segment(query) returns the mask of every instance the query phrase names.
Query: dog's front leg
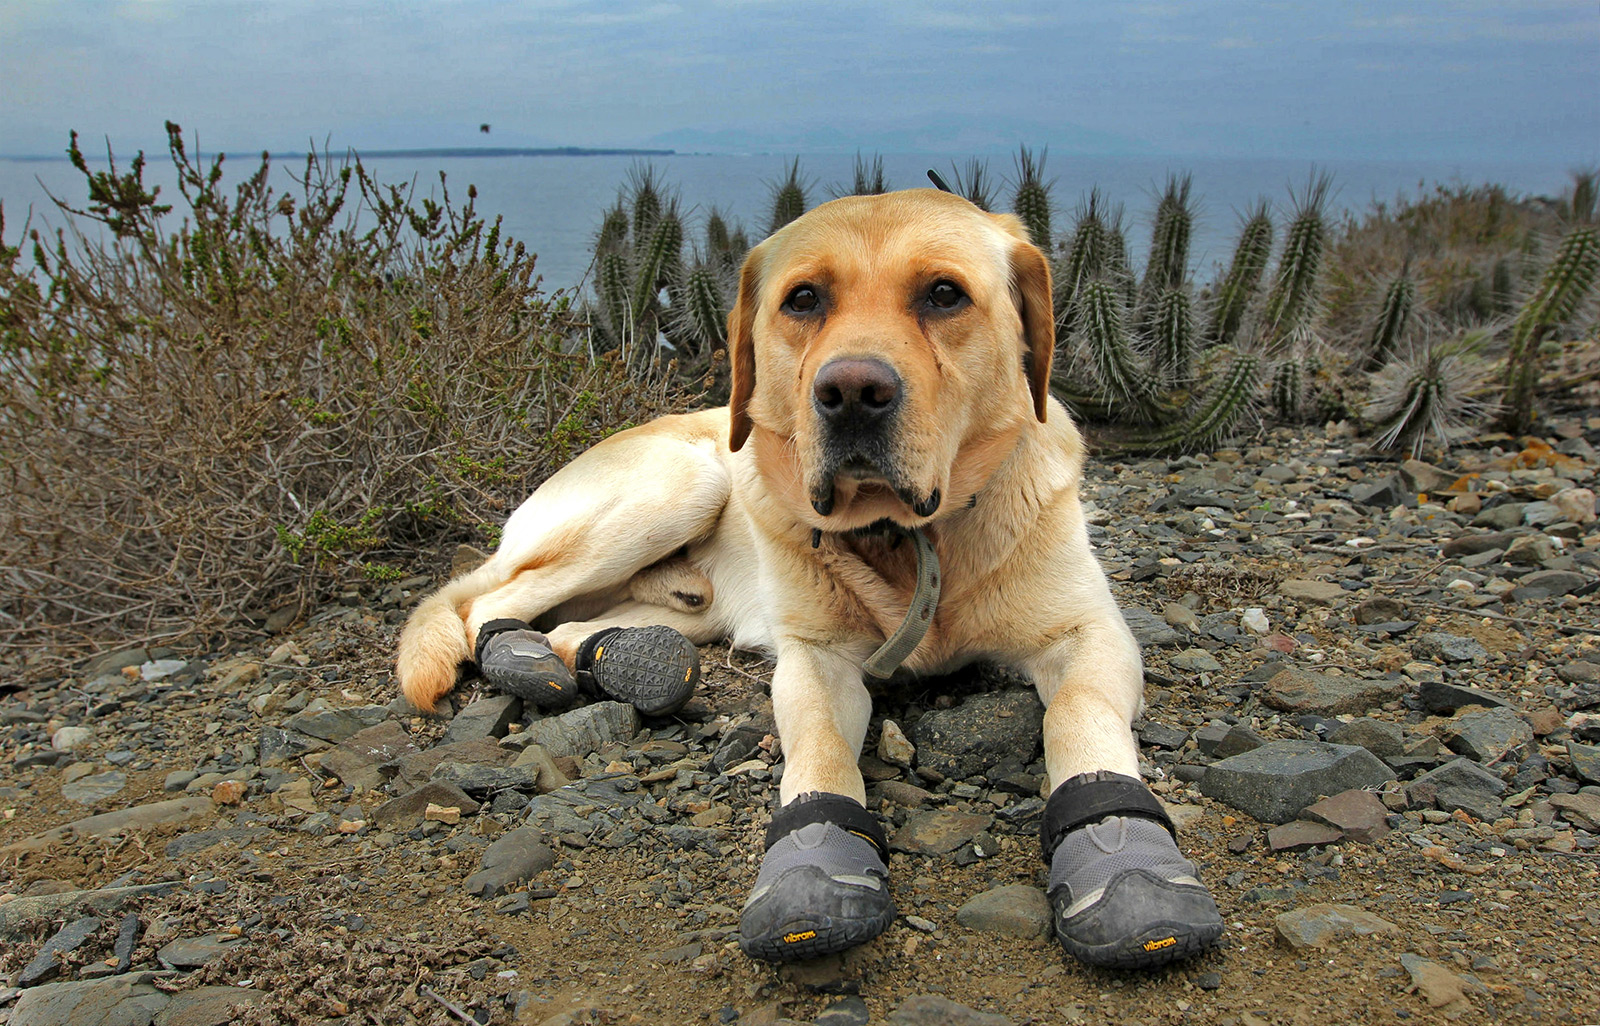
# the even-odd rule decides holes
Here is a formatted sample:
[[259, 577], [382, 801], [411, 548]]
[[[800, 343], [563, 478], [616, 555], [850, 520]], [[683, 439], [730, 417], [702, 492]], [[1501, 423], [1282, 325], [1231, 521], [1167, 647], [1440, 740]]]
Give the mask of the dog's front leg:
[[785, 759], [780, 806], [768, 830], [761, 870], [741, 918], [741, 945], [750, 956], [776, 961], [815, 957], [856, 946], [880, 934], [895, 917], [887, 886], [887, 839], [875, 817], [864, 808], [865, 790], [857, 762], [870, 720], [871, 700], [863, 684], [861, 666], [867, 652], [788, 640], [780, 641], [772, 688], [774, 711]]
[[1201, 951], [1212, 945], [1223, 930], [1220, 914], [1192, 864], [1181, 856], [1169, 816], [1139, 777], [1137, 745], [1130, 726], [1143, 705], [1142, 663], [1136, 643], [1114, 606], [1106, 616], [1083, 623], [1027, 664], [1046, 707], [1043, 730], [1047, 769], [1053, 789], [1046, 806], [1041, 831], [1044, 858], [1050, 865], [1048, 892], [1054, 910], [1056, 935], [1068, 952], [1086, 963], [1119, 968], [1151, 968]]

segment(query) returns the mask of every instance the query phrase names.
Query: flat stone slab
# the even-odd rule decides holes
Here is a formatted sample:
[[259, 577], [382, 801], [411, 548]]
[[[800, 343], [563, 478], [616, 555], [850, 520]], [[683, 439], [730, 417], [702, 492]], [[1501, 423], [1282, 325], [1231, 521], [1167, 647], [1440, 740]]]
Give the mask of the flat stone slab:
[[1318, 802], [1306, 808], [1302, 814], [1308, 819], [1324, 823], [1341, 831], [1347, 838], [1362, 843], [1374, 843], [1392, 831], [1387, 822], [1388, 810], [1377, 796], [1366, 790], [1351, 789]]
[[977, 931], [1027, 939], [1045, 939], [1052, 935], [1053, 927], [1053, 913], [1049, 900], [1041, 889], [1024, 883], [993, 888], [972, 898], [958, 909], [956, 919], [961, 925]]
[[267, 996], [263, 991], [241, 987], [209, 986], [170, 995], [154, 986], [155, 973], [141, 972], [88, 981], [52, 983], [25, 990], [12, 1008], [8, 1026], [225, 1026], [238, 1021], [237, 1008], [258, 1004]]
[[466, 891], [487, 899], [497, 897], [554, 865], [555, 857], [551, 848], [545, 844], [543, 832], [532, 828], [524, 827], [509, 832], [490, 844], [484, 851], [480, 869], [468, 877], [462, 886]]
[[1148, 610], [1140, 607], [1127, 607], [1122, 610], [1123, 617], [1141, 648], [1146, 648], [1182, 644], [1186, 637], [1160, 617]]
[[525, 744], [540, 744], [552, 759], [566, 757], [580, 759], [612, 742], [626, 742], [638, 732], [640, 725], [639, 716], [633, 705], [605, 700], [555, 716], [533, 721], [517, 738]]
[[1298, 819], [1273, 827], [1268, 830], [1269, 847], [1274, 851], [1297, 851], [1336, 843], [1342, 839], [1344, 833], [1338, 828], [1324, 823], [1306, 819]]
[[1568, 758], [1577, 776], [1584, 782], [1590, 784], [1600, 784], [1600, 746], [1581, 744], [1575, 741], [1568, 741], [1566, 748]]
[[73, 952], [90, 937], [100, 930], [101, 922], [98, 916], [87, 916], [68, 923], [44, 944], [18, 977], [17, 985], [21, 987], [31, 987], [52, 977], [60, 970], [62, 956]]
[[1201, 792], [1267, 823], [1285, 823], [1297, 817], [1302, 810], [1322, 796], [1382, 784], [1394, 775], [1384, 763], [1364, 748], [1307, 741], [1278, 741], [1213, 764], [1199, 782]]
[[1326, 674], [1291, 666], [1274, 676], [1261, 692], [1261, 702], [1275, 709], [1296, 713], [1329, 716], [1364, 712], [1399, 698], [1410, 686], [1401, 679], [1374, 679]]
[[1501, 707], [1463, 713], [1444, 731], [1443, 740], [1451, 750], [1481, 763], [1495, 762], [1516, 749], [1521, 749], [1533, 742], [1533, 728], [1511, 709]]
[[1284, 945], [1297, 950], [1309, 947], [1325, 948], [1352, 937], [1400, 932], [1398, 926], [1356, 906], [1345, 904], [1320, 904], [1279, 914], [1275, 919], [1277, 936]]
[[1326, 739], [1331, 743], [1358, 746], [1364, 748], [1381, 758], [1397, 757], [1403, 755], [1405, 750], [1404, 729], [1397, 724], [1370, 718], [1358, 718], [1342, 724], [1331, 732]]
[[1468, 662], [1488, 658], [1488, 650], [1475, 639], [1441, 632], [1421, 634], [1413, 643], [1413, 653], [1419, 658], [1428, 658], [1446, 662]]
[[508, 733], [510, 725], [520, 717], [523, 705], [519, 698], [509, 695], [491, 695], [482, 697], [470, 703], [453, 718], [440, 743], [447, 744], [503, 737]]
[[1419, 685], [1417, 695], [1426, 710], [1432, 713], [1443, 715], [1453, 714], [1460, 709], [1471, 706], [1490, 708], [1511, 706], [1508, 700], [1488, 692], [1473, 688], [1436, 681], [1424, 681]]
[[1003, 1014], [983, 1013], [939, 995], [915, 995], [905, 999], [888, 1017], [889, 1026], [1014, 1026], [1014, 1021]]
[[1460, 809], [1480, 819], [1492, 819], [1500, 807], [1499, 796], [1507, 790], [1505, 782], [1470, 759], [1459, 758], [1416, 778], [1404, 787], [1410, 805], [1423, 807], [1434, 806], [1448, 812]]
[[991, 816], [945, 810], [914, 813], [894, 835], [890, 842], [891, 850], [920, 854], [943, 854], [956, 850], [978, 833], [987, 829], [994, 822]]
[[286, 719], [283, 723], [284, 728], [332, 743], [342, 742], [365, 729], [377, 725], [388, 718], [389, 710], [387, 705], [368, 705], [353, 707], [313, 710], [309, 708]]
[[27, 939], [41, 924], [73, 914], [110, 914], [143, 897], [162, 895], [181, 885], [174, 881], [125, 887], [82, 891], [71, 891], [55, 894], [19, 897], [0, 906], [0, 940], [15, 942]]
[[1549, 805], [1559, 809], [1569, 822], [1591, 831], [1600, 831], [1600, 795], [1582, 792], [1575, 794], [1554, 794], [1549, 797]]
[[428, 805], [459, 808], [463, 816], [478, 812], [479, 804], [459, 788], [445, 780], [433, 780], [401, 796], [380, 805], [373, 813], [373, 822], [380, 827], [409, 829], [421, 823]]
[[1044, 711], [1033, 689], [1010, 689], [974, 695], [955, 708], [927, 712], [912, 726], [911, 736], [916, 748], [918, 765], [932, 770], [948, 778], [961, 779], [988, 771], [1003, 758], [1011, 755], [1025, 763], [1031, 761], [1040, 744]]
[[356, 790], [369, 790], [377, 788], [382, 782], [381, 766], [420, 751], [400, 724], [391, 719], [358, 732], [322, 755], [321, 770], [333, 775]]
[[75, 838], [96, 838], [131, 830], [141, 830], [172, 824], [182, 823], [210, 816], [215, 808], [209, 797], [191, 796], [137, 806], [87, 817], [11, 844], [0, 850], [0, 854], [17, 854], [44, 850]]
[[1287, 579], [1278, 584], [1278, 593], [1288, 599], [1308, 605], [1331, 605], [1344, 600], [1347, 594], [1344, 588], [1335, 582], [1300, 579]]
[[82, 804], [91, 805], [115, 795], [122, 791], [126, 785], [126, 776], [122, 772], [113, 770], [79, 778], [63, 785], [60, 792], [64, 798]]
[[500, 765], [509, 763], [515, 759], [516, 753], [490, 739], [478, 739], [470, 741], [441, 744], [416, 752], [404, 755], [380, 766], [380, 773], [390, 777], [395, 788], [403, 793], [428, 781], [439, 763], [449, 761], [483, 765]]
[[163, 946], [157, 953], [158, 959], [164, 967], [175, 969], [190, 969], [197, 968], [223, 957], [241, 946], [242, 941], [237, 937], [225, 933], [198, 937], [176, 939]]

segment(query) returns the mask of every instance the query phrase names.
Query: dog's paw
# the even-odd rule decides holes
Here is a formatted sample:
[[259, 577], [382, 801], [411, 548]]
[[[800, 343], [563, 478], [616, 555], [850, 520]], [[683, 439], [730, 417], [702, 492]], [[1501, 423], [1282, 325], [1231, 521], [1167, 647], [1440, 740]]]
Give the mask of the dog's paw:
[[1053, 908], [1056, 935], [1066, 951], [1085, 964], [1115, 968], [1154, 968], [1210, 949], [1224, 929], [1220, 913], [1192, 863], [1183, 858], [1167, 828], [1152, 819], [1114, 815], [1074, 828], [1061, 838], [1052, 855], [1048, 894]]
[[[776, 837], [771, 836], [758, 878], [741, 916], [740, 943], [747, 956], [770, 961], [786, 961], [818, 957], [860, 945], [884, 932], [896, 914], [887, 884], [888, 870], [881, 850], [881, 831], [868, 813], [848, 797], [820, 794], [798, 798], [774, 818]], [[790, 831], [785, 825], [810, 819]]]

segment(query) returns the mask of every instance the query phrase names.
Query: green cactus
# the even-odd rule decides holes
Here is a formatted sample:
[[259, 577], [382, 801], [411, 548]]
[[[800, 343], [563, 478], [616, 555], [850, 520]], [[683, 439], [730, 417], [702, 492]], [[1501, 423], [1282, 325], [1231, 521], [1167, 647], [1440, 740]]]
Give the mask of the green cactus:
[[1183, 383], [1190, 377], [1193, 359], [1197, 349], [1189, 290], [1174, 286], [1163, 291], [1156, 302], [1150, 326], [1150, 334], [1154, 343], [1153, 360], [1160, 382], [1169, 387]]
[[1050, 189], [1053, 183], [1043, 180], [1043, 171], [1048, 149], [1042, 150], [1036, 159], [1027, 146], [1022, 146], [1016, 159], [1017, 182], [1012, 205], [1013, 211], [1024, 224], [1034, 245], [1049, 253], [1052, 245]]
[[1568, 219], [1575, 223], [1589, 223], [1595, 221], [1597, 206], [1597, 178], [1600, 178], [1600, 171], [1592, 170], [1585, 170], [1572, 172], [1573, 186], [1564, 213]]
[[1227, 274], [1216, 290], [1205, 340], [1208, 345], [1228, 345], [1235, 341], [1246, 312], [1254, 299], [1271, 256], [1273, 245], [1273, 228], [1267, 200], [1263, 199], [1244, 216], [1239, 238]]
[[1054, 285], [1058, 324], [1058, 338], [1063, 338], [1072, 330], [1076, 294], [1083, 285], [1094, 278], [1109, 276], [1125, 268], [1125, 240], [1122, 234], [1120, 208], [1106, 209], [1098, 189], [1093, 189], [1078, 208], [1071, 240], [1065, 257], [1056, 268]]
[[804, 214], [807, 208], [806, 186], [801, 177], [798, 156], [789, 166], [784, 178], [772, 186], [771, 211], [768, 233], [773, 233]]
[[727, 309], [719, 285], [719, 276], [708, 266], [701, 263], [683, 277], [673, 307], [676, 335], [689, 345], [693, 351], [702, 354], [711, 352], [724, 344]]
[[1097, 278], [1083, 284], [1075, 301], [1079, 336], [1086, 349], [1093, 375], [1107, 398], [1128, 404], [1147, 415], [1153, 403], [1154, 383], [1141, 365], [1124, 319], [1124, 297], [1116, 282], [1105, 278]]
[[636, 246], [649, 239], [654, 231], [656, 221], [662, 212], [664, 200], [655, 169], [651, 163], [633, 164], [628, 175], [628, 192], [631, 196], [633, 237]]
[[882, 156], [876, 153], [869, 164], [858, 151], [855, 157], [853, 183], [849, 190], [838, 191], [835, 195], [874, 195], [886, 193], [890, 190], [885, 174]]
[[1369, 372], [1376, 371], [1386, 364], [1396, 351], [1405, 333], [1412, 311], [1416, 294], [1416, 283], [1410, 272], [1409, 259], [1386, 289], [1379, 313], [1366, 345], [1367, 355], [1363, 369]]
[[1430, 438], [1444, 448], [1449, 445], [1449, 433], [1463, 422], [1483, 416], [1487, 411], [1486, 405], [1471, 395], [1479, 377], [1466, 359], [1480, 349], [1490, 333], [1480, 330], [1453, 341], [1429, 346], [1419, 359], [1394, 361], [1377, 376], [1367, 408], [1377, 434], [1373, 447], [1380, 450], [1405, 450], [1417, 458]]
[[627, 248], [630, 221], [627, 209], [620, 195], [615, 204], [605, 213], [596, 243], [597, 253]]
[[1304, 403], [1306, 379], [1300, 358], [1291, 356], [1279, 362], [1273, 373], [1271, 388], [1271, 400], [1274, 411], [1280, 419], [1293, 422], [1300, 418]]
[[981, 209], [987, 211], [992, 210], [994, 205], [996, 184], [989, 172], [987, 162], [976, 158], [970, 158], [965, 165], [965, 174], [952, 163], [952, 172], [954, 180], [954, 191], [963, 196]]
[[678, 268], [681, 258], [683, 227], [674, 204], [668, 204], [659, 214], [651, 233], [642, 246], [635, 249], [635, 275], [632, 292], [632, 316], [636, 329], [646, 329], [653, 326], [652, 314], [659, 308], [659, 293]]
[[1190, 198], [1192, 182], [1190, 176], [1186, 174], [1169, 176], [1154, 219], [1150, 252], [1145, 271], [1143, 289], [1147, 307], [1152, 305], [1165, 290], [1181, 287], [1188, 276], [1188, 251], [1195, 213]]
[[1189, 418], [1157, 438], [1148, 447], [1163, 451], [1192, 451], [1212, 449], [1223, 441], [1252, 406], [1261, 381], [1261, 359], [1258, 353], [1241, 351], [1236, 353]]
[[1265, 341], [1271, 351], [1280, 351], [1290, 339], [1307, 330], [1316, 313], [1321, 272], [1328, 245], [1328, 231], [1325, 216], [1325, 208], [1332, 180], [1327, 174], [1314, 175], [1303, 193], [1293, 196], [1295, 208], [1272, 287], [1268, 294], [1264, 310]]
[[596, 327], [600, 329], [605, 348], [621, 348], [630, 337], [632, 302], [630, 276], [627, 258], [619, 249], [610, 249], [599, 254], [596, 287], [600, 315], [593, 319]]
[[1539, 376], [1542, 345], [1549, 334], [1575, 316], [1587, 300], [1600, 274], [1600, 230], [1591, 225], [1581, 225], [1568, 232], [1542, 276], [1534, 292], [1523, 304], [1512, 327], [1510, 345], [1505, 364], [1502, 421], [1507, 430], [1516, 433], [1528, 431], [1533, 423], [1533, 402]]

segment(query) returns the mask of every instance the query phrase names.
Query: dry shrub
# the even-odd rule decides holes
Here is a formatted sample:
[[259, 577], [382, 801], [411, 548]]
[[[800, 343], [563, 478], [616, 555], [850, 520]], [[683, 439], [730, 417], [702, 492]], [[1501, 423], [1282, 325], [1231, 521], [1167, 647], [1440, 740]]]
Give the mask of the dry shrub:
[[182, 222], [144, 186], [142, 153], [128, 172], [90, 170], [73, 139], [70, 153], [87, 180], [90, 201], [52, 239], [34, 230], [0, 253], [0, 429], [7, 499], [0, 508], [0, 662], [44, 665], [75, 649], [170, 639], [210, 642], [274, 607], [311, 601], [356, 577], [381, 580], [402, 576], [420, 547], [458, 539], [493, 543], [506, 513], [542, 478], [599, 437], [662, 412], [677, 398], [668, 384], [633, 378], [618, 364], [571, 352], [567, 297], [542, 294], [531, 254], [475, 213], [473, 201], [431, 200], [371, 179], [357, 159], [310, 155], [293, 191], [272, 188], [267, 159], [229, 194], [221, 187], [221, 157], [208, 164], [187, 156], [180, 128], [168, 123], [169, 147], [180, 176]]

